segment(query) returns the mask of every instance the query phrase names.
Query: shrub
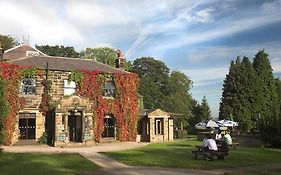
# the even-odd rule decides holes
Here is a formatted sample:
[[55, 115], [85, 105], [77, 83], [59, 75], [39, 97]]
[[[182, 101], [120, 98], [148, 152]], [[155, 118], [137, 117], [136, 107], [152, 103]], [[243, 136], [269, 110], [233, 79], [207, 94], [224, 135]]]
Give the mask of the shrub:
[[48, 142], [47, 143], [48, 139], [48, 136], [46, 132], [45, 131], [39, 139], [38, 138], [38, 143], [43, 144], [47, 144]]
[[277, 147], [275, 148], [281, 147], [281, 116], [273, 115], [275, 116], [269, 117], [259, 118], [257, 125], [259, 131], [263, 142], [266, 146], [275, 147]]
[[175, 130], [174, 133], [175, 138], [185, 139], [187, 136], [187, 131], [185, 130]]

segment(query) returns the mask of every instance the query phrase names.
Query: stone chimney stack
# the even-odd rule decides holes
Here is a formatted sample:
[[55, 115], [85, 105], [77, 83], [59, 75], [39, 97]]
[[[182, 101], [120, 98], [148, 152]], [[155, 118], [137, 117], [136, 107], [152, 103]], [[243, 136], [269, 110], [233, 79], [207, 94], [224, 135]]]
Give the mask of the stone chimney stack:
[[124, 57], [121, 51], [122, 50], [117, 49], [117, 57], [115, 61], [116, 68], [120, 68], [123, 69], [124, 59]]

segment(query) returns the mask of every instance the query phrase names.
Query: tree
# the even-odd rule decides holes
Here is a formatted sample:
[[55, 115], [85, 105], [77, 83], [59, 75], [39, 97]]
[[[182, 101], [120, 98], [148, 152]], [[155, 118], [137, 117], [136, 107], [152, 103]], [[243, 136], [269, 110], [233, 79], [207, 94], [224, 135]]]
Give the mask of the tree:
[[133, 72], [137, 73], [140, 76], [141, 80], [139, 91], [139, 93], [143, 96], [144, 100], [144, 107], [147, 108], [151, 109], [156, 108], [161, 108], [161, 104], [165, 97], [167, 93], [167, 87], [169, 74], [169, 70], [167, 66], [163, 62], [153, 59], [155, 58], [149, 57], [144, 57], [136, 59], [133, 63]]
[[202, 120], [210, 120], [211, 118], [211, 113], [210, 108], [207, 101], [206, 96], [203, 96], [203, 97], [199, 110], [200, 108], [200, 113]]
[[[115, 60], [117, 59], [117, 55], [116, 50], [112, 49], [114, 48], [104, 47], [101, 47], [97, 48], [87, 48], [79, 53], [79, 56], [84, 59], [90, 59], [95, 60], [102, 63], [109, 65], [113, 67], [115, 67]], [[124, 58], [123, 68], [128, 71], [131, 71], [131, 67], [132, 67], [131, 63], [129, 62]]]
[[267, 117], [271, 116], [272, 111], [276, 111], [277, 101], [277, 99], [276, 90], [274, 77], [272, 72], [272, 68], [270, 64], [270, 62], [268, 58], [268, 54], [265, 53], [263, 49], [256, 54], [254, 59], [253, 60], [253, 66], [256, 72], [258, 77], [259, 85], [257, 90], [257, 94], [259, 94], [257, 101], [259, 107], [259, 111], [257, 111], [261, 117]]
[[165, 98], [163, 100], [161, 105], [164, 110], [171, 112], [182, 114], [179, 120], [175, 120], [175, 124], [174, 124], [177, 128], [181, 128], [181, 125], [183, 125], [184, 129], [187, 129], [189, 119], [192, 115], [191, 112], [193, 104], [192, 105], [193, 100], [189, 92], [187, 92], [191, 89], [192, 82], [185, 74], [179, 71], [173, 71], [169, 76], [168, 78], [167, 91]]
[[0, 33], [0, 41], [1, 47], [2, 47], [4, 51], [14, 47], [18, 45], [19, 45], [19, 44], [16, 39], [9, 35], [1, 35]]
[[276, 78], [275, 81], [276, 90], [277, 98], [277, 107], [279, 110], [279, 114], [281, 114], [281, 80], [278, 78]]
[[160, 108], [161, 106], [162, 100], [164, 97], [163, 93], [161, 91], [160, 87], [156, 85], [154, 81], [149, 77], [144, 77], [140, 79], [140, 86], [138, 92], [140, 94], [143, 96], [143, 100], [144, 108], [149, 109], [153, 109]]
[[244, 57], [240, 68], [242, 80], [241, 78], [239, 82], [241, 91], [240, 92], [240, 113], [236, 115], [240, 115], [241, 116], [237, 117], [240, 121], [240, 127], [247, 131], [248, 131], [253, 128], [256, 128], [256, 118], [258, 115], [259, 106], [257, 101], [259, 95], [257, 91], [258, 83], [258, 78], [256, 73], [250, 61], [247, 57]]
[[78, 51], [77, 53], [73, 47], [68, 47], [56, 45], [54, 46], [44, 45], [38, 46], [40, 45], [35, 45], [36, 48], [42, 52], [50, 56], [68, 57], [73, 58], [78, 58], [79, 56]]
[[239, 122], [239, 127], [243, 130], [249, 131], [252, 127], [252, 117], [255, 113], [254, 108], [255, 110], [254, 99], [254, 88], [256, 80], [255, 72], [252, 67], [251, 63], [247, 57], [244, 57], [241, 63], [239, 56], [234, 64], [232, 60], [230, 68], [229, 73], [226, 77], [224, 84], [221, 104], [220, 109], [219, 119], [223, 119], [227, 118], [230, 119], [232, 115], [235, 121]]
[[231, 62], [229, 70], [229, 72], [226, 76], [225, 80], [224, 81], [222, 92], [222, 96], [219, 111], [219, 119], [221, 120], [227, 118], [232, 115], [233, 115], [237, 105], [239, 102], [237, 98], [238, 96], [238, 90], [237, 81], [238, 67], [240, 65], [240, 61], [239, 56], [236, 60], [236, 62], [232, 61]]
[[107, 47], [102, 47], [98, 48], [87, 48], [79, 53], [79, 56], [84, 59], [89, 59], [96, 60], [105, 64], [115, 67], [115, 61], [117, 57], [116, 51], [114, 49]]
[[144, 77], [149, 77], [160, 87], [162, 91], [166, 90], [166, 87], [168, 79], [169, 73], [169, 69], [166, 65], [166, 64], [161, 61], [155, 59], [151, 57], [143, 57], [136, 59], [133, 63], [133, 71], [138, 74], [141, 78]]
[[7, 107], [7, 103], [4, 96], [4, 83], [2, 79], [0, 77], [0, 145], [3, 144], [3, 143], [5, 139], [4, 120], [6, 116]]

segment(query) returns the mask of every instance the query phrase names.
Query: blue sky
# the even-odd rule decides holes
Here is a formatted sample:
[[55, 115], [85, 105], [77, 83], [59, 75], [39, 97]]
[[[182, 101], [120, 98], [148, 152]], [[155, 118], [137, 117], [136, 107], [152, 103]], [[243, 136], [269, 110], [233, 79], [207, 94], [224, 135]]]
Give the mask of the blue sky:
[[59, 1], [53, 0], [46, 1], [34, 0], [0, 0], [0, 33], [18, 38], [21, 43], [23, 35], [30, 36], [30, 45], [57, 45], [73, 46], [78, 51], [87, 47], [95, 47], [106, 46], [121, 49], [128, 60], [132, 61], [136, 58], [144, 56], [151, 56], [166, 63], [171, 70], [178, 70], [184, 72], [193, 81], [192, 96], [200, 102], [204, 94], [207, 98], [213, 114], [217, 118], [223, 80], [228, 71], [230, 61], [239, 56], [247, 56], [252, 59], [259, 49], [264, 49], [269, 55], [275, 76], [281, 76], [281, 0], [178, 0], [149, 0], [137, 1], [121, 0], [117, 1], [105, 0], [86, 1], [70, 0], [63, 0]]

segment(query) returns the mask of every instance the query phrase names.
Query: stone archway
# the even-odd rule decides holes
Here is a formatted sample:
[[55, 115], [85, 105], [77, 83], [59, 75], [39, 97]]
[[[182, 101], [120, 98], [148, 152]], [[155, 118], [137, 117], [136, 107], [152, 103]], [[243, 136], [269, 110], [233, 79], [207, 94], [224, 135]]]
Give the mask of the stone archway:
[[93, 131], [93, 117], [92, 102], [77, 95], [72, 95], [74, 96], [65, 97], [57, 103], [56, 114], [56, 137], [55, 146], [68, 145], [71, 143], [79, 143], [83, 145], [89, 145], [94, 143], [93, 136], [94, 136]]

